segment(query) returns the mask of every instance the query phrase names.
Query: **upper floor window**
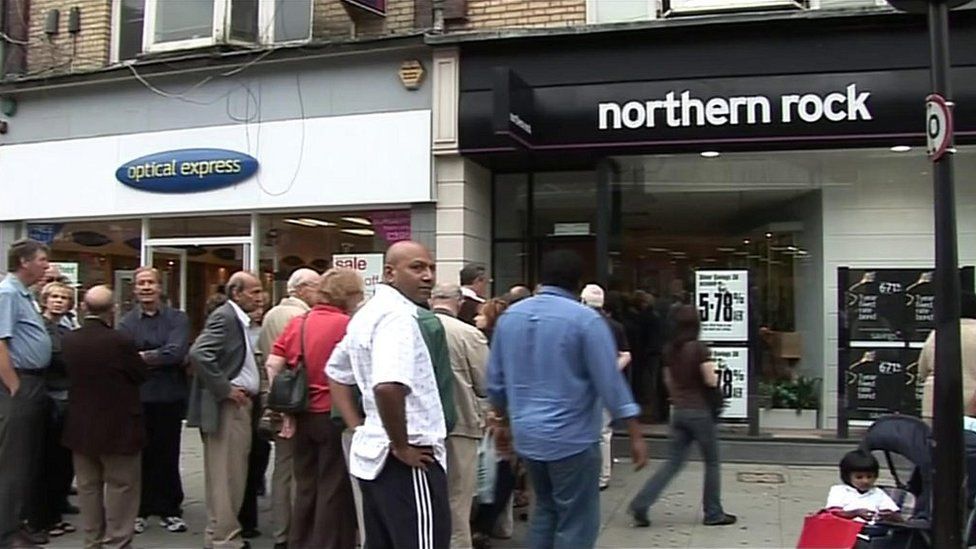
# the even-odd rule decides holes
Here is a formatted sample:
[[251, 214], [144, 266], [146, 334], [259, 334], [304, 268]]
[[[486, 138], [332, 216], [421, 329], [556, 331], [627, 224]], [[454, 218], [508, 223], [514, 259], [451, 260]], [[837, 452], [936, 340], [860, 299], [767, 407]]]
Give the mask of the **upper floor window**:
[[592, 24], [609, 23], [617, 23], [648, 20], [656, 17], [658, 0], [587, 0], [587, 22]]
[[308, 41], [311, 37], [312, 0], [113, 0], [113, 31], [112, 60], [116, 61], [134, 58], [141, 53], [163, 52], [222, 44], [258, 45]]

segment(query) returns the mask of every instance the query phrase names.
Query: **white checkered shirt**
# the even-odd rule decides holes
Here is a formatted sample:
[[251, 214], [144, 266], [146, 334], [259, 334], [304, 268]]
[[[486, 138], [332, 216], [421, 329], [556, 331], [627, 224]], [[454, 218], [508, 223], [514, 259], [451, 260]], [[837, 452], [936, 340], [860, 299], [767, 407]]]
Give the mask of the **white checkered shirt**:
[[446, 471], [446, 426], [432, 362], [417, 321], [417, 307], [393, 287], [378, 284], [375, 294], [351, 319], [346, 335], [333, 352], [326, 366], [327, 376], [339, 383], [358, 386], [362, 394], [366, 422], [354, 433], [350, 454], [350, 473], [356, 477], [365, 480], [374, 480], [382, 470], [390, 451], [390, 441], [379, 415], [373, 390], [378, 384], [395, 383], [404, 385], [409, 391], [405, 401], [408, 441], [411, 445], [432, 447], [439, 463]]

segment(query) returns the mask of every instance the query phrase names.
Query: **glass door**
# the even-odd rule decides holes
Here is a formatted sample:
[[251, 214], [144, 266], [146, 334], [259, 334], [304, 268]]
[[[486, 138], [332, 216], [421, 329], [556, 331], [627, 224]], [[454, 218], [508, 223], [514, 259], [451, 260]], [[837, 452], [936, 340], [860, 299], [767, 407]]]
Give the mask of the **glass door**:
[[193, 338], [202, 328], [208, 312], [207, 304], [218, 294], [226, 294], [226, 282], [234, 272], [249, 269], [251, 258], [251, 247], [247, 238], [227, 237], [208, 239], [151, 239], [146, 250], [146, 262], [159, 270], [162, 280], [164, 301], [173, 307], [183, 310], [188, 315]]

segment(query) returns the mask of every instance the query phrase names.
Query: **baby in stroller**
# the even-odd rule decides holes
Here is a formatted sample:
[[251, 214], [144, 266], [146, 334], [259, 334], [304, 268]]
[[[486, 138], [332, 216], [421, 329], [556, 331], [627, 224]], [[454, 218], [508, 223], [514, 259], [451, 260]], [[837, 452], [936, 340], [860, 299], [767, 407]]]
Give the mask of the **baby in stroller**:
[[885, 491], [875, 485], [878, 479], [880, 467], [876, 458], [868, 452], [860, 449], [846, 453], [839, 465], [842, 484], [834, 485], [829, 491], [825, 509], [843, 517], [871, 524], [880, 520], [892, 522], [901, 520], [900, 508]]

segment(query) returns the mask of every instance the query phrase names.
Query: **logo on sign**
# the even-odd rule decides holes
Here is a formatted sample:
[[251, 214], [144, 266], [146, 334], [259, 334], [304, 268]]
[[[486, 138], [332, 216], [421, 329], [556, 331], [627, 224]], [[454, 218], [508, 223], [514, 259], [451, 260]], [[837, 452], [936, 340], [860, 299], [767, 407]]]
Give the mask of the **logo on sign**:
[[116, 178], [122, 183], [133, 188], [145, 191], [163, 193], [188, 193], [212, 190], [232, 185], [250, 177], [258, 170], [258, 162], [255, 158], [239, 152], [221, 149], [207, 149], [201, 148], [168, 151], [141, 157], [126, 163], [117, 169]]

